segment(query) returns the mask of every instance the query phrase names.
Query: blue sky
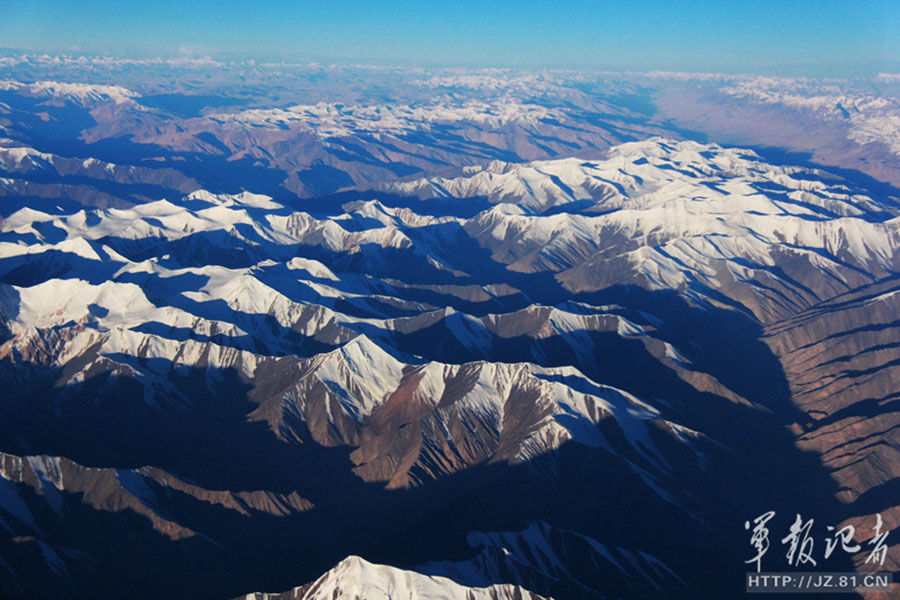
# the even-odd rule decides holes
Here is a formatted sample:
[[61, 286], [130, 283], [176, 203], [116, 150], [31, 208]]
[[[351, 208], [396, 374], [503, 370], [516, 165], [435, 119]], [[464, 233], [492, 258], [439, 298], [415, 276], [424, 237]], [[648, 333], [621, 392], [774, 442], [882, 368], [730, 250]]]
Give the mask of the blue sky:
[[647, 70], [653, 69], [824, 75], [869, 75], [877, 71], [900, 71], [900, 1], [820, 1], [787, 0], [663, 2], [503, 1], [486, 2], [348, 1], [293, 2], [110, 0], [0, 0], [0, 46], [47, 53], [143, 55], [185, 55], [296, 60], [343, 61], [458, 66], [569, 67]]

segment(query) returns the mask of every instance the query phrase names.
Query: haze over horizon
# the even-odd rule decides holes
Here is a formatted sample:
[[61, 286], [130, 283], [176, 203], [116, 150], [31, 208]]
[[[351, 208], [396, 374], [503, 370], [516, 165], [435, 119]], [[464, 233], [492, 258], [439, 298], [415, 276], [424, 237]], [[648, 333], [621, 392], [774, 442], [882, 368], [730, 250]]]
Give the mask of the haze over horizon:
[[0, 36], [8, 50], [92, 55], [213, 57], [231, 59], [300, 60], [458, 67], [579, 68], [622, 70], [668, 70], [826, 77], [864, 77], [900, 69], [900, 37], [891, 34], [900, 30], [900, 5], [888, 2], [843, 3], [835, 2], [766, 2], [743, 5], [710, 2], [684, 3], [650, 2], [639, 7], [573, 2], [561, 7], [538, 2], [497, 2], [485, 7], [471, 1], [438, 6], [420, 2], [334, 2], [323, 8], [312, 3], [274, 2], [263, 12], [246, 1], [211, 3], [202, 1], [123, 3], [104, 1], [81, 5], [53, 0], [45, 2], [24, 1], [0, 7]]
[[430, 600], [719, 600], [759, 592], [809, 590], [817, 568], [822, 591], [865, 600], [900, 598], [900, 100], [900, 2], [646, 2], [637, 7], [597, 3], [280, 2], [81, 2], [0, 0], [0, 598], [14, 600]]

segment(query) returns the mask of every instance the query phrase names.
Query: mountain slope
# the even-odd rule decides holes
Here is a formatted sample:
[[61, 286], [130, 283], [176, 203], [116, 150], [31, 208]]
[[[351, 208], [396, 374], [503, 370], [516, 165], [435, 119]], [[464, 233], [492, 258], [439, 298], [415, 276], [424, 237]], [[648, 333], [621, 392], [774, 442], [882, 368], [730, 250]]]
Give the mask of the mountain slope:
[[[894, 509], [875, 491], [892, 477], [888, 445], [871, 456], [871, 469], [841, 479], [862, 502], [846, 507], [827, 468], [844, 464], [828, 457], [848, 434], [811, 435], [823, 402], [804, 380], [803, 346], [821, 340], [819, 314], [844, 315], [830, 340], [860, 328], [869, 305], [884, 305], [887, 324], [899, 241], [896, 203], [827, 172], [770, 164], [753, 152], [656, 138], [617, 146], [602, 160], [567, 159], [469, 169], [462, 176], [413, 180], [290, 204], [255, 193], [219, 194], [206, 191], [120, 206], [24, 206], [5, 217], [0, 235], [0, 311], [2, 315], [0, 443], [7, 454], [0, 515], [9, 530], [5, 591], [50, 594], [81, 586], [106, 597], [182, 594], [213, 598], [259, 589], [287, 589], [313, 579], [350, 554], [386, 565], [420, 565], [470, 587], [514, 583], [545, 596], [622, 597], [723, 597], [737, 590], [746, 547], [739, 524], [771, 507], [784, 517], [801, 506], [834, 523]], [[836, 378], [865, 380], [858, 393], [887, 395], [894, 350], [886, 340], [873, 339], [873, 359]], [[144, 575], [126, 571], [104, 583], [102, 575], [121, 553], [147, 562]], [[358, 563], [350, 570], [399, 584], [419, 577]], [[84, 536], [97, 527], [116, 531], [116, 545], [107, 547]], [[825, 411], [854, 411], [855, 398], [841, 394]], [[825, 384], [849, 346], [814, 375]], [[864, 426], [878, 439], [886, 422], [880, 413]], [[220, 577], [201, 587], [192, 574], [209, 569]], [[170, 573], [158, 590], [145, 584], [159, 573]], [[707, 555], [713, 578], [691, 558]], [[44, 476], [57, 463], [65, 477]], [[468, 532], [484, 532], [474, 547]]]
[[241, 597], [247, 600], [346, 600], [362, 598], [374, 600], [419, 600], [429, 598], [445, 598], [450, 600], [542, 600], [542, 597], [516, 586], [508, 585], [498, 585], [482, 588], [467, 588], [442, 577], [431, 577], [382, 565], [375, 565], [355, 556], [350, 556], [311, 584], [284, 593], [254, 593]]

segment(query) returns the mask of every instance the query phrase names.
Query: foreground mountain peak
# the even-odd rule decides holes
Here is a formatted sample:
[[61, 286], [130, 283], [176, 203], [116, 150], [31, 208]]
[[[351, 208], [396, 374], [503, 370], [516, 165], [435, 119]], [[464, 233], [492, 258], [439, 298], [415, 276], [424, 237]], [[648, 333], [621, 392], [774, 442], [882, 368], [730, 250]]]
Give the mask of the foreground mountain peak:
[[253, 593], [243, 596], [244, 600], [449, 600], [542, 600], [543, 597], [515, 585], [501, 584], [478, 588], [464, 586], [444, 577], [425, 575], [412, 571], [371, 563], [357, 556], [349, 556], [314, 582], [282, 593]]

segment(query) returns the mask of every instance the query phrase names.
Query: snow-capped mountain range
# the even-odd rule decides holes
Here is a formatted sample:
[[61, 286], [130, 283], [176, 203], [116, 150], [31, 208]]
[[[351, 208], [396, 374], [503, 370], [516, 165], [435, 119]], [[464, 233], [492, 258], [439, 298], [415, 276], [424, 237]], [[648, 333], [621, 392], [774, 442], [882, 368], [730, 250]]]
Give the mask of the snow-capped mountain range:
[[[722, 598], [741, 592], [748, 547], [741, 525], [769, 508], [785, 520], [801, 509], [827, 524], [867, 524], [877, 512], [894, 528], [900, 515], [890, 493], [896, 477], [897, 277], [900, 266], [900, 206], [890, 178], [875, 182], [838, 160], [816, 165], [776, 158], [735, 123], [734, 115], [768, 110], [775, 128], [788, 109], [816, 122], [816, 135], [848, 145], [873, 175], [892, 170], [894, 151], [879, 122], [893, 118], [892, 78], [863, 83], [758, 79], [751, 76], [418, 71], [388, 68], [17, 58], [0, 63], [0, 307], [0, 592], [19, 597], [75, 597], [87, 589], [99, 597], [396, 598]], [[708, 127], [736, 144], [687, 139], [680, 105], [697, 94], [728, 107], [728, 120], [711, 109]], [[167, 69], [211, 74], [207, 97], [139, 74]], [[384, 81], [406, 92], [385, 101]], [[64, 73], [82, 75], [84, 83], [56, 83]], [[894, 543], [884, 569], [898, 568]], [[269, 81], [265, 98], [248, 92]]]

